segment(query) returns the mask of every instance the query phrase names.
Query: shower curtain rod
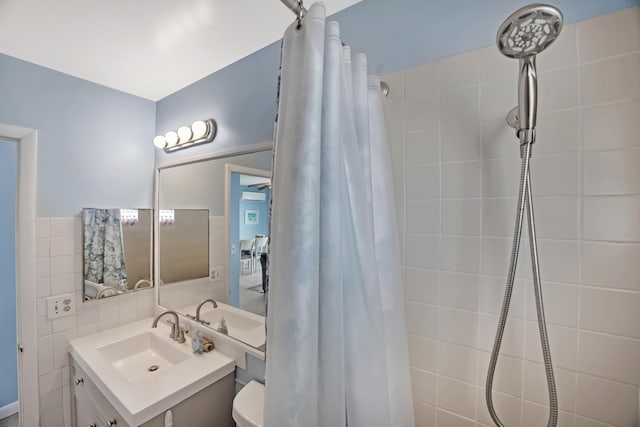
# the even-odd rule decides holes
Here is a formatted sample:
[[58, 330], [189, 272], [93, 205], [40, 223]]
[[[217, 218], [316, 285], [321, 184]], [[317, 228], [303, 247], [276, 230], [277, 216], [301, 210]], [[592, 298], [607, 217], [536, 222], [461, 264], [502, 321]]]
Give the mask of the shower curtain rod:
[[[306, 15], [307, 11], [303, 4], [302, 0], [280, 0], [283, 4], [295, 14], [298, 20], [298, 26], [302, 25], [302, 19]], [[386, 98], [390, 91], [389, 85], [385, 82], [381, 80], [381, 90]], [[344, 41], [343, 44], [344, 47]]]
[[303, 5], [302, 1], [294, 0], [281, 0], [282, 3], [293, 12], [296, 16], [300, 17], [304, 17], [307, 11], [305, 7]]

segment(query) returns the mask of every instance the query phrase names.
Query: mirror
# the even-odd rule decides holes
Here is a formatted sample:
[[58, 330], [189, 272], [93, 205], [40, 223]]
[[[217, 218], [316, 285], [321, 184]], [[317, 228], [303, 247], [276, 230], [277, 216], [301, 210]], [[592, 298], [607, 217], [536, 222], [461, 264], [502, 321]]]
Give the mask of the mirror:
[[108, 209], [86, 208], [82, 211], [83, 229], [83, 270], [84, 284], [83, 289], [84, 301], [94, 300], [152, 287], [152, 246], [153, 222], [151, 209]]
[[159, 304], [189, 317], [195, 316], [198, 305], [208, 299], [213, 299], [218, 307], [211, 303], [203, 304], [200, 310], [200, 318], [205, 325], [258, 349], [263, 349], [265, 342], [265, 320], [268, 283], [269, 210], [271, 194], [270, 182], [271, 178], [272, 153], [271, 149], [160, 168], [158, 183], [158, 238]]

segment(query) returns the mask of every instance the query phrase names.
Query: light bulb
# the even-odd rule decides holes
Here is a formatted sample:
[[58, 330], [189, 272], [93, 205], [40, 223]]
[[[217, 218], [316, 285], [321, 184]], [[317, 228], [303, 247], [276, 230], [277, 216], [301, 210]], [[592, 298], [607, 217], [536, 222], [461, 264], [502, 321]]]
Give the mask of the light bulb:
[[166, 147], [167, 143], [165, 137], [161, 135], [158, 135], [154, 137], [153, 142], [156, 147], [162, 149]]
[[167, 143], [168, 147], [172, 147], [176, 145], [177, 144], [179, 139], [178, 134], [174, 131], [169, 131], [164, 136]]
[[192, 134], [191, 128], [187, 126], [183, 126], [179, 128], [178, 128], [177, 132], [179, 139], [179, 143], [181, 144], [190, 141]]
[[193, 138], [195, 139], [199, 139], [203, 138], [206, 134], [208, 130], [208, 125], [206, 122], [202, 121], [196, 121], [192, 124], [191, 129], [193, 133]]

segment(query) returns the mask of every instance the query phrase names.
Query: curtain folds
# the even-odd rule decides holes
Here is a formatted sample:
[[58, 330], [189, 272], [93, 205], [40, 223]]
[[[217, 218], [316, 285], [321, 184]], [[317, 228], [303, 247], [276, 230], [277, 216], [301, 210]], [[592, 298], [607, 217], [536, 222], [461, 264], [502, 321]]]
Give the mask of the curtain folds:
[[120, 209], [83, 209], [84, 241], [84, 264], [85, 280], [124, 291], [127, 291], [127, 276], [125, 263]]
[[334, 22], [325, 23], [325, 5], [316, 2], [309, 10], [300, 29], [294, 23], [285, 33], [283, 41], [280, 98], [273, 170], [269, 306], [268, 315], [265, 427], [389, 427], [414, 426], [412, 406], [393, 187], [379, 78], [367, 76], [366, 55], [351, 55], [349, 47], [342, 47], [339, 25]]

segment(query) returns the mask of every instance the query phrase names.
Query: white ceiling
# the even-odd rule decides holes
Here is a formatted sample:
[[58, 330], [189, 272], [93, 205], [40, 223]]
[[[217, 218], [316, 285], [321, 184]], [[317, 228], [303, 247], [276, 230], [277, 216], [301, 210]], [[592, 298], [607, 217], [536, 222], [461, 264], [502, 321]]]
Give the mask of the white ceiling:
[[245, 186], [270, 183], [271, 182], [270, 178], [261, 177], [257, 176], [240, 174], [240, 185]]
[[[55, 70], [155, 101], [160, 99], [244, 57], [281, 38], [285, 29], [294, 19], [294, 14], [277, 0], [0, 0], [0, 52]], [[334, 13], [361, 0], [325, 0], [328, 15]]]

